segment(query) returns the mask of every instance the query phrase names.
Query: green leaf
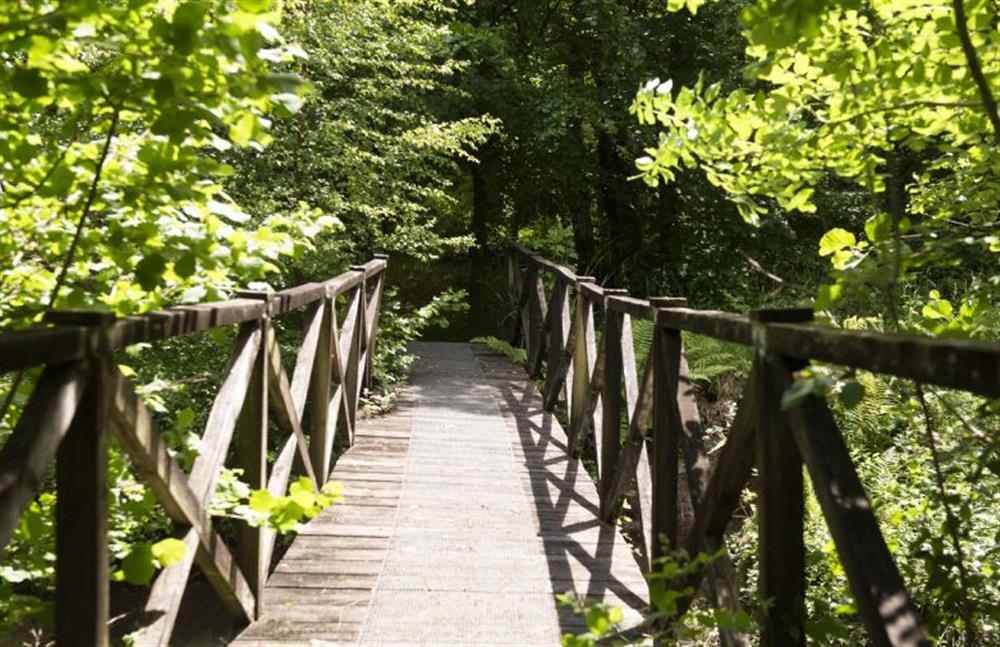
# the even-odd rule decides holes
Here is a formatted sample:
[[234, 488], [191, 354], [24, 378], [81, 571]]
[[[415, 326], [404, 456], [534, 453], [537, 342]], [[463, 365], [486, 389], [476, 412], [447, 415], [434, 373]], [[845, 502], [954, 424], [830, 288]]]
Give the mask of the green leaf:
[[249, 497], [249, 507], [253, 510], [260, 512], [269, 512], [275, 505], [277, 501], [267, 490], [254, 490]]
[[186, 553], [186, 547], [184, 542], [175, 538], [166, 538], [152, 545], [152, 554], [162, 568], [181, 561], [184, 557]]
[[821, 239], [819, 245], [819, 254], [823, 257], [856, 245], [856, 239], [853, 234], [841, 228], [834, 228], [825, 233]]
[[886, 213], [882, 212], [868, 219], [865, 225], [865, 232], [866, 236], [871, 242], [875, 243], [889, 239], [891, 235], [892, 229], [891, 217]]
[[153, 253], [145, 257], [136, 265], [135, 272], [137, 280], [142, 289], [148, 292], [156, 289], [162, 282], [163, 275], [166, 269], [166, 261], [163, 256], [157, 253]]
[[175, 429], [182, 431], [191, 426], [196, 418], [196, 412], [191, 408], [185, 408], [179, 412], [175, 421]]
[[230, 138], [236, 145], [245, 146], [253, 139], [254, 134], [258, 127], [258, 121], [256, 116], [250, 112], [244, 112], [230, 127], [229, 134]]
[[237, 5], [241, 10], [253, 13], [262, 13], [267, 12], [270, 8], [273, 0], [237, 0]]
[[11, 83], [13, 90], [25, 98], [30, 99], [42, 97], [48, 92], [48, 82], [37, 69], [18, 69], [12, 74]]
[[128, 555], [122, 560], [121, 569], [124, 580], [133, 585], [147, 585], [155, 572], [154, 556], [152, 548], [148, 543], [140, 543], [132, 546]]
[[192, 253], [186, 253], [174, 263], [174, 271], [180, 278], [188, 278], [194, 275], [197, 269], [197, 257]]
[[288, 489], [290, 494], [295, 494], [301, 492], [305, 492], [310, 494], [314, 494], [316, 490], [312, 480], [305, 476], [300, 476], [296, 481], [290, 484]]
[[941, 299], [937, 299], [923, 306], [921, 312], [924, 317], [936, 320], [947, 319], [951, 318], [953, 311], [953, 306], [949, 301]]

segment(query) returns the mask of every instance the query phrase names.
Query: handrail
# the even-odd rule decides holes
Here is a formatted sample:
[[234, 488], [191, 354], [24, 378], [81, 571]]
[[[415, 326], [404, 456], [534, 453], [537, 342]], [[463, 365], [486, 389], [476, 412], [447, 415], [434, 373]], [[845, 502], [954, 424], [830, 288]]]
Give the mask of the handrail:
[[[258, 618], [263, 609], [262, 592], [276, 537], [269, 529], [240, 524], [233, 548], [216, 533], [206, 509], [234, 438], [238, 463], [251, 487], [282, 495], [295, 468], [320, 488], [331, 473], [334, 450], [351, 446], [362, 387], [370, 376], [388, 257], [380, 255], [324, 282], [309, 283], [276, 292], [242, 292], [229, 301], [184, 306], [118, 319], [108, 313], [74, 311], [49, 313], [43, 326], [0, 334], [0, 372], [43, 367], [15, 428], [0, 452], [0, 554], [42, 480], [48, 465], [55, 459], [57, 484], [55, 636], [57, 644], [108, 644], [107, 432], [110, 428], [180, 532], [187, 550], [183, 561], [165, 567], [154, 582], [142, 616], [149, 621], [137, 634], [136, 644], [168, 645], [192, 565], [197, 564], [231, 613], [245, 622]], [[125, 375], [115, 365], [110, 354], [138, 342], [151, 342], [236, 324], [240, 326], [227, 367], [207, 420], [199, 454], [187, 475], [170, 455], [151, 415]], [[303, 307], [305, 323], [292, 377], [284, 370], [272, 318]], [[269, 409], [288, 435], [275, 460], [268, 462]], [[308, 429], [302, 425], [308, 408]]]
[[[916, 611], [891, 556], [835, 420], [821, 397], [811, 396], [790, 411], [781, 411], [781, 396], [809, 359], [829, 362], [1000, 398], [1000, 344], [840, 329], [813, 324], [810, 310], [759, 310], [746, 315], [688, 308], [682, 298], [635, 299], [623, 290], [605, 289], [519, 244], [512, 243], [508, 267], [509, 286], [519, 314], [513, 340], [523, 339], [531, 375], [539, 378], [545, 361], [544, 403], [549, 411], [562, 402], [569, 418], [570, 451], [580, 454], [585, 437], [592, 439], [597, 464], [602, 518], [614, 522], [629, 489], [636, 487], [643, 538], [642, 566], [648, 570], [653, 560], [683, 547], [689, 554], [714, 553], [725, 547], [723, 535], [755, 463], [758, 469], [759, 577], [760, 598], [773, 601], [763, 612], [762, 641], [764, 645], [803, 645], [805, 614], [804, 510], [802, 469], [805, 465], [849, 581], [859, 614], [874, 645], [929, 644]], [[752, 370], [726, 443], [713, 461], [704, 448], [699, 414], [682, 347], [681, 330], [752, 347], [755, 351]], [[727, 554], [675, 587], [697, 589], [702, 576], [709, 576], [717, 603], [735, 612], [739, 597]], [[653, 319], [653, 342], [646, 365], [637, 370], [631, 327], [632, 318]], [[629, 422], [624, 446], [620, 439], [621, 420]], [[552, 278], [548, 295], [544, 273]]]
[[[235, 298], [225, 301], [177, 306], [158, 311], [105, 321], [107, 326], [75, 325], [66, 312], [55, 312], [46, 318], [46, 323], [59, 325], [39, 326], [17, 331], [0, 331], [0, 373], [19, 370], [36, 366], [69, 362], [120, 350], [135, 343], [161, 341], [173, 337], [256, 320], [265, 313], [265, 305], [257, 298]], [[377, 254], [372, 261], [321, 283], [307, 283], [271, 294], [270, 314], [281, 314], [310, 304], [324, 298], [340, 296], [366, 280], [378, 275], [386, 268], [387, 256]], [[74, 312], [70, 313], [78, 321], [90, 321], [93, 316], [106, 317], [107, 313]]]

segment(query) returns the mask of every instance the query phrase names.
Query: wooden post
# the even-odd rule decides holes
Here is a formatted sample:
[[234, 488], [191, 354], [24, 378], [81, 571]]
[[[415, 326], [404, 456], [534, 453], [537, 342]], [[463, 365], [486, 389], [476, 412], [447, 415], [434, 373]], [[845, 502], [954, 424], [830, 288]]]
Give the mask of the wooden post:
[[560, 277], [556, 275], [549, 311], [549, 324], [547, 348], [547, 364], [545, 388], [546, 400], [550, 409], [558, 404], [560, 391], [565, 393], [565, 379], [568, 375], [569, 366], [563, 366], [564, 356], [564, 351], [569, 333], [570, 321], [568, 284]]
[[[108, 645], [108, 622], [109, 618], [107, 436], [110, 395], [107, 376], [108, 357], [102, 356], [91, 360], [90, 374], [71, 424], [56, 453], [56, 550], [55, 637], [57, 645]], [[97, 335], [115, 319], [107, 313], [72, 312], [49, 316], [47, 320], [62, 324], [92, 326]]]
[[341, 396], [346, 404], [346, 416], [342, 415], [337, 417], [334, 439], [334, 446], [339, 449], [346, 449], [353, 445], [353, 432], [359, 400], [360, 388], [359, 376], [361, 355], [361, 338], [364, 334], [364, 283], [362, 282], [348, 293], [343, 325], [340, 330], [338, 360], [343, 368], [340, 375], [340, 384]]
[[319, 334], [309, 387], [310, 419], [311, 428], [309, 449], [314, 472], [320, 485], [324, 484], [329, 476], [332, 440], [329, 436], [329, 410], [333, 352], [333, 342], [335, 319], [335, 298], [329, 286], [323, 302]]
[[[868, 631], [870, 643], [879, 646], [930, 645], [922, 626], [919, 614], [908, 593], [880, 530], [878, 522], [845, 443], [824, 398], [811, 396], [786, 413], [812, 482], [813, 488], [849, 582], [858, 612]], [[781, 391], [790, 386], [795, 368], [786, 357], [770, 363], [770, 377]]]
[[530, 263], [526, 274], [525, 285], [529, 317], [528, 346], [528, 366], [529, 374], [534, 378], [540, 375], [542, 351], [545, 339], [544, 329], [547, 313], [544, 284], [537, 268], [534, 264]]
[[[677, 403], [679, 374], [681, 358], [681, 336], [679, 331], [656, 325], [657, 309], [654, 313], [654, 334], [650, 360], [653, 368], [653, 414], [651, 475], [652, 487], [650, 555], [650, 569], [656, 560], [678, 548], [678, 468], [681, 436], [683, 432]], [[687, 304], [685, 299], [654, 298], [649, 301], [654, 308], [679, 307]]]
[[624, 315], [608, 308], [606, 304], [606, 297], [627, 294], [627, 290], [605, 289], [604, 326], [602, 341], [604, 352], [604, 362], [603, 383], [601, 395], [602, 409], [600, 493], [602, 518], [608, 522], [614, 507], [610, 497], [619, 460], [622, 405], [623, 371], [622, 340]]
[[[369, 309], [371, 316], [368, 322], [368, 340], [364, 382], [366, 389], [371, 390], [372, 386], [372, 367], [375, 357], [377, 341], [377, 332], [381, 309], [382, 296], [385, 288], [385, 275], [387, 270], [383, 269], [377, 276], [375, 286], [370, 300]], [[389, 255], [377, 252], [373, 257], [378, 260], [384, 260], [388, 263]]]
[[[267, 292], [248, 292], [237, 293], [240, 298], [255, 298], [264, 300], [267, 306], [259, 321], [261, 341], [238, 422], [237, 461], [243, 472], [243, 479], [252, 489], [267, 489], [268, 483], [267, 451], [268, 447], [268, 410], [269, 372], [268, 341], [270, 326], [270, 308], [271, 294]], [[264, 560], [268, 552], [265, 539], [266, 528], [256, 528], [242, 523], [238, 525], [237, 548], [237, 560], [255, 598], [257, 617], [262, 613], [262, 593], [269, 566]]]
[[772, 322], [804, 322], [812, 319], [812, 310], [759, 310], [751, 313], [755, 354], [758, 423], [756, 437], [756, 452], [758, 471], [759, 585], [760, 596], [765, 606], [762, 616], [762, 645], [773, 647], [792, 645], [805, 645], [805, 573], [803, 468], [802, 459], [786, 417], [781, 410], [782, 394], [768, 377], [768, 365], [776, 359], [769, 354], [766, 324]]
[[573, 337], [574, 343], [572, 351], [572, 371], [566, 377], [568, 399], [569, 437], [571, 441], [570, 452], [575, 455], [578, 444], [578, 432], [585, 414], [587, 393], [590, 387], [590, 380], [596, 358], [596, 352], [593, 325], [593, 307], [579, 288], [579, 284], [596, 282], [593, 277], [578, 277], [578, 283], [572, 324], [575, 330]]
[[514, 314], [513, 321], [510, 327], [510, 333], [507, 339], [512, 346], [516, 346], [524, 332], [521, 325], [522, 313], [522, 302], [521, 297], [522, 287], [521, 274], [516, 250], [512, 245], [507, 255], [507, 278], [508, 296], [514, 308]]

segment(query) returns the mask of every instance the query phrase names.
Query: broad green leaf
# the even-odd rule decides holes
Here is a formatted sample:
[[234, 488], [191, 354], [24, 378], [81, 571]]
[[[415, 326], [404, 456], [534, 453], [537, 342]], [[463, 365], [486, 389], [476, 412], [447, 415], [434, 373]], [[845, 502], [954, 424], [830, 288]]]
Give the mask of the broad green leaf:
[[13, 73], [11, 81], [11, 86], [15, 92], [28, 99], [32, 99], [44, 96], [48, 91], [48, 82], [37, 69], [18, 69]]
[[192, 408], [188, 407], [183, 409], [179, 412], [175, 421], [175, 428], [181, 431], [185, 430], [192, 425], [196, 418], [196, 413]]
[[924, 317], [937, 320], [949, 319], [952, 315], [954, 310], [952, 305], [949, 301], [941, 299], [936, 299], [923, 306], [921, 312]]
[[166, 538], [152, 545], [152, 554], [162, 568], [181, 561], [184, 557], [186, 553], [186, 547], [184, 542], [175, 538]]
[[276, 504], [278, 500], [273, 497], [267, 490], [254, 490], [251, 494], [249, 500], [249, 507], [253, 510], [266, 513], [270, 511]]
[[821, 239], [819, 245], [819, 255], [826, 256], [833, 254], [846, 248], [850, 248], [856, 246], [856, 240], [853, 234], [841, 228], [834, 228], [825, 233]]
[[136, 279], [143, 290], [149, 291], [153, 291], [161, 284], [164, 273], [166, 269], [166, 261], [163, 256], [157, 253], [152, 253], [140, 260], [135, 269]]
[[133, 544], [129, 553], [121, 562], [121, 572], [125, 581], [134, 585], [145, 585], [149, 583], [156, 569], [154, 562], [154, 556], [152, 548], [148, 543]]

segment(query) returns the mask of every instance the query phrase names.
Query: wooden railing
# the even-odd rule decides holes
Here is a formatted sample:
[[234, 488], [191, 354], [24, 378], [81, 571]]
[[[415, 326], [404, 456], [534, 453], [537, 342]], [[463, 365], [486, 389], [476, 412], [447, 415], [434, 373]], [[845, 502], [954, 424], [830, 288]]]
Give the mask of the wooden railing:
[[[305, 473], [319, 488], [327, 479], [336, 447], [350, 447], [362, 384], [371, 371], [387, 257], [378, 255], [372, 260], [323, 283], [311, 283], [278, 292], [245, 292], [229, 301], [180, 307], [121, 319], [95, 312], [52, 312], [46, 317], [47, 327], [0, 334], [0, 373], [44, 366], [12, 434], [0, 452], [0, 550], [7, 544], [25, 506], [32, 500], [53, 458], [56, 464], [56, 547], [55, 638], [58, 645], [102, 645], [108, 643], [108, 534], [107, 433], [110, 428], [178, 529], [187, 549], [183, 560], [164, 568], [153, 583], [136, 645], [168, 645], [193, 564], [197, 564], [229, 610], [245, 622], [261, 615], [261, 595], [276, 538], [272, 530], [241, 524], [232, 549], [215, 530], [206, 509], [235, 435], [237, 462], [250, 486], [283, 496], [293, 468]], [[189, 474], [184, 472], [168, 452], [151, 414], [111, 357], [114, 352], [140, 342], [151, 342], [238, 324], [239, 331], [208, 417], [199, 453]], [[303, 308], [304, 329], [291, 380], [284, 370], [272, 318]], [[272, 464], [267, 461], [269, 413], [289, 435]], [[309, 429], [303, 429], [303, 417], [308, 407]]]
[[[539, 378], [545, 362], [544, 400], [548, 410], [562, 403], [567, 413], [571, 451], [579, 454], [585, 437], [592, 437], [599, 478], [602, 517], [613, 522], [629, 490], [637, 490], [647, 570], [652, 560], [681, 548], [689, 555], [719, 553], [724, 547], [724, 533], [756, 465], [759, 578], [760, 598], [768, 602], [762, 613], [762, 642], [766, 645], [805, 645], [805, 576], [803, 467], [804, 463], [848, 579], [858, 613], [874, 645], [928, 644], [920, 619], [885, 542], [843, 438], [824, 399], [810, 395], [804, 403], [783, 413], [780, 402], [796, 371], [817, 360], [966, 391], [989, 397], [1000, 397], [1000, 344], [842, 330], [811, 324], [811, 310], [759, 310], [747, 316], [686, 308], [684, 299], [664, 297], [636, 300], [623, 291], [605, 288], [514, 243], [507, 272], [532, 375]], [[704, 447], [701, 422], [681, 342], [681, 330], [754, 348], [752, 369], [725, 444], [714, 461]], [[716, 602], [733, 610], [739, 599], [727, 555], [698, 574], [674, 585], [698, 589], [705, 576]], [[653, 321], [653, 343], [645, 366], [637, 372], [631, 325], [635, 318]], [[623, 419], [628, 422], [624, 445], [620, 439]], [[728, 634], [723, 642], [740, 643], [740, 637]], [[595, 322], [602, 317], [600, 341]]]

